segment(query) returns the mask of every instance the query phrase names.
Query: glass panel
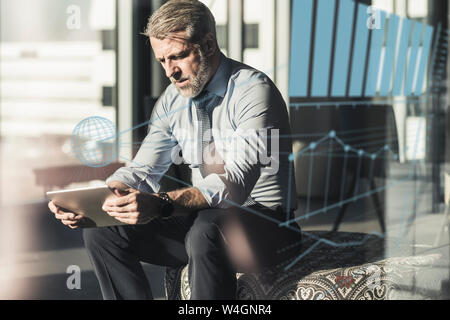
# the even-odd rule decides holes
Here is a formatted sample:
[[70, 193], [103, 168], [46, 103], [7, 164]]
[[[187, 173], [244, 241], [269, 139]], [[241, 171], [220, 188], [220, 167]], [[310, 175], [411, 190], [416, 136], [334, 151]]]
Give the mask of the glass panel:
[[337, 32], [336, 37], [335, 58], [332, 88], [332, 96], [345, 96], [347, 84], [348, 67], [350, 56], [353, 22], [354, 15], [353, 14], [355, 5], [353, 1], [347, 0], [342, 0], [340, 4], [338, 16]]
[[264, 72], [273, 79], [274, 75], [274, 39], [275, 33], [274, 0], [244, 0], [244, 24], [245, 26], [243, 32], [245, 48], [243, 53], [244, 63], [249, 65]]
[[354, 97], [361, 96], [363, 87], [364, 68], [359, 67], [365, 65], [366, 61], [367, 42], [369, 35], [369, 30], [367, 27], [367, 12], [368, 6], [360, 4], [358, 4], [358, 9], [356, 27], [356, 33], [354, 42], [353, 55], [353, 60], [349, 94]]
[[[448, 19], [443, 1], [374, 0], [373, 4], [386, 12], [385, 30], [367, 30], [367, 1], [340, 0], [335, 34], [331, 37], [327, 25], [313, 26], [314, 21], [325, 21], [324, 0], [293, 0], [291, 33], [285, 41], [291, 41], [290, 82], [292, 96], [290, 112], [293, 146], [290, 169], [297, 185], [298, 203], [295, 219], [288, 218], [278, 226], [300, 224], [304, 235], [302, 244], [295, 242], [282, 249], [293, 250], [281, 277], [313, 266], [315, 271], [328, 270], [329, 287], [322, 291], [326, 297], [400, 299], [450, 299], [449, 247], [450, 173], [448, 168], [450, 141], [447, 74], [449, 32], [447, 21], [430, 21], [432, 9]], [[116, 73], [115, 0], [0, 0], [0, 173], [1, 177], [0, 248], [0, 298], [21, 298], [101, 299], [101, 294], [81, 238], [81, 230], [68, 230], [49, 215], [44, 198], [44, 188], [34, 170], [72, 165], [77, 169], [55, 174], [54, 178], [71, 181], [84, 174], [85, 162], [113, 160], [93, 151], [81, 154], [74, 153], [72, 136], [75, 128], [89, 138], [94, 133], [105, 133], [105, 138], [113, 135], [116, 116], [115, 101]], [[273, 77], [275, 22], [273, 0], [244, 0], [244, 61]], [[228, 0], [204, 0], [216, 16], [219, 43], [225, 53], [227, 48]], [[310, 50], [314, 59], [310, 69], [326, 75], [324, 85], [332, 81], [332, 97], [308, 97], [308, 81]], [[156, 298], [164, 297], [164, 288], [152, 265], [144, 264]], [[71, 267], [82, 268], [82, 290], [73, 290], [68, 287]], [[292, 298], [300, 298], [304, 287], [299, 287], [295, 295], [285, 287]], [[321, 68], [335, 71], [331, 80]], [[331, 65], [318, 65], [319, 59], [332, 61]], [[327, 37], [311, 36], [312, 29]], [[318, 87], [320, 78], [310, 77]], [[86, 126], [76, 126], [87, 117]], [[319, 49], [326, 51], [321, 58]]]
[[314, 64], [313, 71], [313, 77], [311, 95], [314, 96], [328, 96], [328, 87], [330, 71], [330, 60], [333, 37], [334, 10], [335, 6], [333, 1], [319, 0], [317, 3], [315, 42], [313, 64]]
[[[448, 27], [448, 1], [383, 0], [363, 1], [330, 0], [328, 8], [333, 11], [333, 2], [338, 5], [337, 20], [334, 24], [336, 34], [331, 40], [329, 35], [330, 13], [325, 11], [322, 0], [314, 1], [313, 18], [308, 17], [310, 0], [293, 0], [292, 5], [290, 80], [291, 92], [290, 111], [291, 127], [293, 134], [293, 155], [299, 208], [295, 220], [308, 238], [294, 260], [299, 268], [314, 260], [314, 252], [320, 255], [322, 244], [326, 251], [347, 245], [337, 239], [345, 233], [354, 236], [362, 233], [359, 243], [351, 242], [350, 250], [360, 250], [366, 258], [373, 257], [374, 246], [367, 244], [374, 239], [380, 243], [379, 257], [370, 262], [377, 289], [367, 288], [375, 297], [379, 289], [391, 286], [376, 272], [402, 272], [402, 278], [393, 281], [401, 284], [402, 289], [396, 289], [382, 299], [450, 299], [449, 282], [450, 172], [448, 168], [450, 141], [448, 97], [448, 47], [450, 31]], [[332, 97], [327, 98], [322, 87], [328, 85], [328, 51], [331, 44], [333, 59]], [[370, 25], [368, 7], [371, 3], [382, 12], [377, 16], [380, 23]], [[328, 239], [316, 232], [338, 229], [338, 233]], [[312, 27], [315, 34], [310, 43], [298, 39], [308, 39]], [[311, 96], [298, 94], [307, 91], [307, 85], [311, 87]], [[351, 264], [356, 265], [356, 255], [352, 255]], [[301, 78], [310, 79], [311, 83], [301, 82]], [[359, 281], [350, 276], [346, 281]], [[408, 264], [416, 267], [402, 269]], [[308, 62], [310, 52], [314, 60]], [[308, 65], [310, 70], [303, 68], [304, 63]], [[347, 82], [347, 71], [351, 67]]]
[[[0, 193], [0, 299], [37, 299], [54, 294], [47, 283], [54, 283], [54, 276], [65, 273], [71, 263], [89, 269], [88, 259], [74, 258], [72, 253], [81, 249], [71, 249], [82, 246], [80, 231], [67, 229], [49, 213], [44, 191], [92, 184], [96, 179], [103, 180], [107, 173], [104, 168], [93, 168], [80, 161], [101, 163], [114, 161], [114, 143], [101, 143], [104, 137], [114, 138], [116, 117], [115, 101], [116, 71], [115, 19], [116, 13], [115, 0], [0, 0], [0, 174], [1, 178]], [[81, 142], [82, 152], [72, 147], [74, 129], [79, 129], [76, 137], [86, 139]], [[70, 259], [63, 258], [67, 248], [71, 248]]]
[[[14, 204], [32, 201], [43, 198], [45, 189], [53, 187], [42, 182], [50, 177], [40, 177], [34, 170], [54, 168], [58, 166], [77, 165], [84, 166], [72, 148], [72, 132], [78, 123], [87, 117], [101, 117], [101, 124], [110, 124], [114, 128], [115, 119], [114, 96], [116, 79], [115, 70], [115, 0], [1, 0], [0, 78], [1, 130], [1, 205]], [[76, 169], [61, 174], [58, 178], [70, 180], [70, 175], [82, 175]], [[58, 188], [63, 187], [62, 183], [54, 186]]]
[[228, 0], [200, 0], [205, 4], [206, 4], [211, 11], [215, 18], [216, 22], [216, 30], [219, 46], [223, 53], [227, 56], [228, 26], [227, 28], [228, 22]]
[[313, 0], [297, 1], [299, 0], [293, 2], [292, 11], [291, 39], [290, 54], [290, 74], [289, 95], [292, 97], [302, 97], [307, 96], [308, 90], [309, 66], [312, 27], [313, 15]]
[[428, 14], [428, 0], [408, 0], [408, 16], [412, 18], [423, 18], [427, 16]]
[[372, 4], [375, 8], [380, 9], [389, 13], [393, 13], [394, 9], [394, 4], [392, 0], [373, 0], [372, 3]]
[[406, 5], [407, 0], [398, 0], [394, 1], [394, 5], [395, 13], [404, 17], [405, 17], [407, 12], [406, 11]]

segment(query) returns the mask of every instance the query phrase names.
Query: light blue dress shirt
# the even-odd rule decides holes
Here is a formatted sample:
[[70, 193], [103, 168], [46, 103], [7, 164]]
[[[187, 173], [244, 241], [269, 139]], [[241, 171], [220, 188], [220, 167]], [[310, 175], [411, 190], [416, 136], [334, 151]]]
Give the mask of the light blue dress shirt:
[[[282, 96], [274, 84], [265, 74], [246, 65], [228, 58], [222, 54], [219, 68], [204, 90], [217, 97], [206, 106], [211, 115], [212, 132], [217, 155], [224, 163], [218, 171], [203, 178], [197, 165], [201, 159], [198, 146], [201, 145], [199, 128], [194, 99], [181, 96], [173, 84], [169, 85], [156, 104], [150, 120], [149, 131], [138, 152], [129, 165], [116, 171], [107, 181], [120, 181], [133, 188], [150, 193], [158, 192], [160, 188], [159, 182], [172, 163], [182, 161], [190, 165], [192, 172], [192, 186], [199, 190], [212, 208], [228, 208], [243, 204], [250, 197], [256, 202], [269, 208], [281, 206], [286, 209], [289, 203], [292, 210], [297, 207], [294, 173], [288, 158], [292, 151], [292, 141], [287, 108]], [[253, 139], [251, 132], [265, 132], [270, 138]], [[260, 158], [264, 161], [254, 161]]]

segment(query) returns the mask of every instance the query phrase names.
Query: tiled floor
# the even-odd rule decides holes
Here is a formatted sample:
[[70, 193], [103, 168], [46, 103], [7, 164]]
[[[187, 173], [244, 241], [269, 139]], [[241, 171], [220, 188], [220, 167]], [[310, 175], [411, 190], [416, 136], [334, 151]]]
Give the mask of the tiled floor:
[[[101, 293], [88, 257], [82, 246], [81, 232], [69, 230], [55, 222], [47, 212], [45, 204], [32, 204], [21, 208], [18, 214], [20, 218], [16, 223], [18, 232], [12, 234], [12, 238], [27, 235], [26, 240], [22, 240], [15, 250], [11, 249], [9, 254], [4, 254], [0, 261], [0, 298], [7, 299], [101, 299]], [[442, 224], [443, 213], [430, 213], [431, 184], [424, 179], [416, 182], [408, 178], [410, 171], [408, 166], [397, 166], [391, 169], [391, 177], [396, 177], [386, 182], [395, 184], [386, 189], [383, 207], [386, 221], [386, 256], [428, 254], [438, 252], [448, 261], [450, 248], [448, 229], [444, 232], [440, 242], [435, 248], [434, 244], [438, 231]], [[349, 204], [339, 231], [379, 234], [381, 231], [370, 196]], [[305, 204], [300, 198], [297, 214], [302, 230], [330, 230], [337, 214], [338, 208], [303, 219]], [[163, 278], [165, 269], [155, 266], [143, 265], [150, 282], [155, 298], [163, 299], [164, 295]], [[69, 276], [66, 272], [69, 265], [78, 265], [81, 270], [81, 289], [68, 290], [66, 283]], [[435, 286], [442, 286], [442, 298], [448, 297], [450, 266], [446, 264], [437, 266], [434, 272], [441, 274], [442, 281]], [[311, 203], [311, 208], [323, 208], [323, 199]], [[369, 191], [368, 187], [361, 186], [361, 192]], [[2, 223], [3, 235], [7, 231]], [[401, 243], [402, 252], [398, 252]]]

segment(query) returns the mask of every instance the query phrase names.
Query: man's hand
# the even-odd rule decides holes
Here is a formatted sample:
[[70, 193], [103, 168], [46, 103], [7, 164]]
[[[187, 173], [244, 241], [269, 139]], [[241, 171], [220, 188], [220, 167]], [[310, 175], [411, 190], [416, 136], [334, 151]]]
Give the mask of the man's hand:
[[76, 229], [80, 227], [80, 226], [83, 222], [84, 217], [82, 215], [78, 215], [72, 212], [66, 212], [62, 210], [51, 201], [50, 201], [48, 205], [49, 208], [51, 212], [55, 214], [55, 218], [59, 220], [65, 225], [71, 228], [72, 229]]
[[146, 224], [159, 215], [159, 211], [161, 203], [161, 200], [156, 196], [133, 189], [128, 189], [129, 194], [115, 199], [109, 199], [104, 202], [102, 209], [117, 220], [123, 223], [131, 225]]
[[131, 188], [127, 185], [119, 181], [110, 181], [112, 182], [108, 183], [108, 186], [111, 190], [116, 196], [121, 197], [129, 194], [133, 189]]

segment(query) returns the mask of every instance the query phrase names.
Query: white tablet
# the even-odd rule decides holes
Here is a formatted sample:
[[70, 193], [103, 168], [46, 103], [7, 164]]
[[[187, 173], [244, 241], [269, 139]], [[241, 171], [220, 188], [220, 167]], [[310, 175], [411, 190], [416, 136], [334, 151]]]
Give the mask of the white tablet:
[[110, 216], [104, 211], [102, 210], [102, 206], [105, 200], [110, 197], [115, 197], [107, 185], [99, 187], [91, 187], [56, 191], [46, 192], [47, 197], [53, 201], [55, 205], [74, 213], [82, 215], [85, 217], [81, 226], [83, 228], [90, 228], [122, 225], [124, 224]]

